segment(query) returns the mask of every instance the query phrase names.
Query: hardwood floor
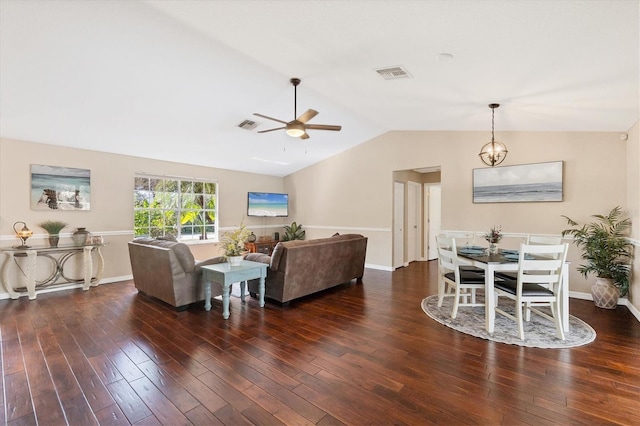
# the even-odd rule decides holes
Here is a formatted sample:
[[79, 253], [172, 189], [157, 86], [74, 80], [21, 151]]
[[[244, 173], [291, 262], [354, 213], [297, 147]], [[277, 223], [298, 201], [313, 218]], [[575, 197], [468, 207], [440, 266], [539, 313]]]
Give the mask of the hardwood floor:
[[367, 269], [362, 284], [344, 285], [284, 307], [269, 302], [262, 310], [254, 298], [244, 303], [232, 297], [230, 320], [221, 319], [221, 301], [215, 301], [209, 313], [199, 304], [179, 313], [159, 302], [137, 294], [132, 282], [101, 285], [88, 291], [74, 290], [39, 295], [33, 302], [26, 299], [0, 301], [1, 362], [2, 368], [0, 422], [12, 425], [33, 424], [161, 424], [165, 425], [274, 424], [480, 424], [640, 424], [640, 325], [625, 306], [612, 311], [600, 310], [588, 301], [570, 300], [570, 312], [588, 322], [599, 333], [594, 343], [583, 347], [559, 350], [526, 348], [494, 343], [457, 333], [428, 318], [420, 308], [421, 299], [436, 292], [436, 262], [417, 262], [394, 273]]

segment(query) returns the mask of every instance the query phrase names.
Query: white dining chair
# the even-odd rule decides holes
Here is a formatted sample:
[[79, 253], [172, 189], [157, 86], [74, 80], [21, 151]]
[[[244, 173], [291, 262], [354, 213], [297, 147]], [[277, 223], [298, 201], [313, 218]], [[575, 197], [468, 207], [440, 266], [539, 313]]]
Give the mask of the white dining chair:
[[[448, 238], [453, 238], [456, 242], [456, 247], [470, 247], [474, 245], [476, 236], [475, 232], [471, 231], [446, 231], [443, 235]], [[484, 274], [484, 270], [475, 266], [471, 265], [467, 265], [461, 264], [459, 266], [461, 270], [472, 271], [482, 274]]]
[[[522, 244], [519, 250], [518, 271], [516, 280], [505, 279], [495, 283], [495, 312], [515, 321], [517, 325], [518, 335], [521, 340], [525, 340], [523, 317], [529, 322], [531, 312], [538, 314], [554, 322], [556, 329], [556, 336], [561, 339], [566, 340], [559, 313], [560, 297], [563, 275], [568, 248], [568, 243], [556, 245], [530, 245]], [[499, 300], [502, 296], [515, 301], [515, 315], [507, 312], [499, 306]], [[544, 306], [550, 307], [551, 315], [537, 308]]]
[[[525, 244], [534, 245], [557, 245], [562, 244], [562, 236], [547, 235], [543, 235], [529, 234], [526, 236], [526, 240]], [[503, 278], [515, 280], [517, 277], [515, 273], [501, 272], [496, 275]]]
[[557, 245], [562, 244], [562, 237], [553, 235], [541, 235], [529, 234], [527, 240], [527, 244], [532, 245]]
[[485, 280], [484, 275], [476, 272], [462, 269], [458, 258], [455, 238], [448, 237], [444, 235], [438, 235], [436, 238], [438, 249], [438, 264], [439, 268], [438, 289], [438, 306], [441, 307], [443, 302], [444, 297], [453, 297], [454, 299], [451, 316], [454, 320], [457, 316], [459, 306], [484, 306], [483, 302], [477, 302], [476, 297], [476, 290], [484, 289], [485, 285]]

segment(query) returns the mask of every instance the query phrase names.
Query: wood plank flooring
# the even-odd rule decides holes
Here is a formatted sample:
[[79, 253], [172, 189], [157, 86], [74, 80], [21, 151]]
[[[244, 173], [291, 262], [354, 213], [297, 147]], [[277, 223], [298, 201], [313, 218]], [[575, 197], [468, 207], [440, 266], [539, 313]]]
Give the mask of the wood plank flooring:
[[74, 290], [38, 295], [37, 300], [0, 300], [1, 376], [0, 424], [93, 425], [189, 425], [260, 425], [479, 424], [640, 424], [640, 325], [625, 306], [612, 311], [597, 309], [590, 301], [570, 300], [570, 313], [588, 322], [599, 333], [595, 342], [580, 348], [557, 350], [524, 348], [485, 341], [450, 330], [427, 317], [420, 308], [421, 299], [436, 292], [436, 262], [416, 262], [393, 273], [366, 269], [363, 284], [344, 285], [284, 307], [268, 302], [263, 310], [253, 298], [244, 303], [232, 296], [230, 320], [221, 319], [221, 301], [215, 301], [209, 313], [198, 303], [182, 313], [136, 292], [132, 282], [107, 284], [86, 291]]

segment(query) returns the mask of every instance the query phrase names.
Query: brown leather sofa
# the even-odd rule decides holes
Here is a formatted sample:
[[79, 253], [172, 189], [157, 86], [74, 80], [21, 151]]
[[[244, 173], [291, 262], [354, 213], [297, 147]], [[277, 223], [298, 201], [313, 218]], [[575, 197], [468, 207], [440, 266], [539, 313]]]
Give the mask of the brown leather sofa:
[[[248, 254], [245, 259], [269, 264], [265, 288], [265, 297], [283, 303], [332, 287], [349, 282], [355, 278], [360, 282], [363, 276], [366, 252], [367, 238], [357, 234], [345, 234], [321, 239], [280, 242], [275, 248], [271, 256], [258, 253]], [[258, 290], [258, 280], [251, 280], [248, 284], [250, 294], [256, 294]]]
[[[145, 237], [139, 237], [128, 243], [131, 264], [135, 287], [142, 293], [160, 300], [174, 306], [178, 310], [186, 309], [189, 304], [204, 300], [204, 289], [201, 270], [202, 266], [224, 262], [224, 257], [220, 256], [197, 262], [187, 245], [174, 241], [157, 239]], [[222, 287], [218, 284], [212, 283], [212, 297], [222, 295]]]

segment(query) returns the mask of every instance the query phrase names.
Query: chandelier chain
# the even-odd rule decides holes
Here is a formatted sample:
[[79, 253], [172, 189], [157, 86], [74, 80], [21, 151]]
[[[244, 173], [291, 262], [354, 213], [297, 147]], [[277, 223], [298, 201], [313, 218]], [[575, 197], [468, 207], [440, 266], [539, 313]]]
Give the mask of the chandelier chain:
[[494, 133], [494, 124], [495, 108], [492, 108], [492, 139], [492, 143], [495, 142]]

